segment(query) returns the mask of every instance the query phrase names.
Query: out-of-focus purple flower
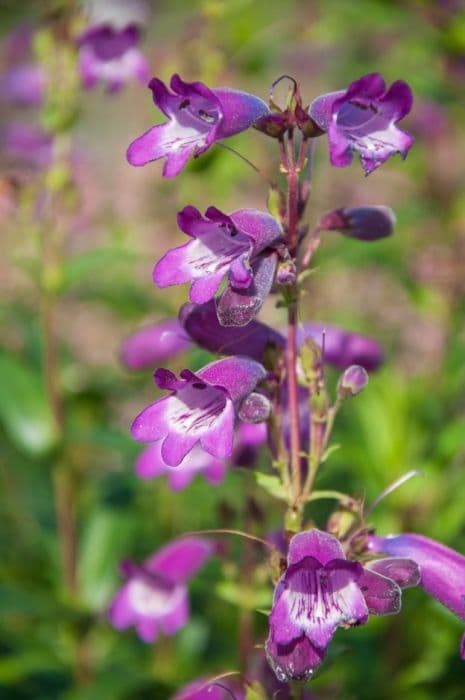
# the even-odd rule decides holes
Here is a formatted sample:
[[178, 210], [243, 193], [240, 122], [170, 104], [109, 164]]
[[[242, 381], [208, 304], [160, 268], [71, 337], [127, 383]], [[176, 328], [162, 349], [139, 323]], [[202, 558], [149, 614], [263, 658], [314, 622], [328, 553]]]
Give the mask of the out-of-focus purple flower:
[[258, 361], [263, 361], [266, 348], [270, 346], [285, 347], [285, 340], [283, 335], [259, 321], [253, 320], [245, 327], [224, 327], [219, 323], [214, 301], [201, 305], [185, 304], [182, 308], [179, 316], [180, 322], [189, 336], [199, 345], [211, 352], [226, 355], [246, 355]]
[[150, 557], [141, 565], [126, 561], [121, 564], [121, 569], [125, 579], [125, 583], [112, 600], [109, 610], [109, 620], [116, 629], [122, 630], [134, 625], [140, 638], [147, 643], [154, 642], [161, 630], [167, 635], [172, 635], [187, 624], [189, 613], [187, 590], [187, 583], [213, 552], [213, 546], [209, 541], [196, 537], [175, 539]]
[[215, 142], [231, 136], [247, 129], [269, 111], [267, 105], [260, 99], [250, 94], [225, 88], [210, 89], [201, 82], [186, 83], [176, 73], [170, 80], [171, 93], [161, 80], [153, 78], [149, 84], [155, 104], [168, 117], [169, 121], [155, 126], [131, 143], [127, 152], [127, 159], [131, 165], [141, 166], [158, 159], [166, 158], [163, 173], [164, 177], [175, 177], [180, 173], [191, 156], [196, 157], [205, 151]]
[[40, 65], [32, 63], [26, 63], [26, 64], [15, 66], [6, 70], [0, 80], [0, 98], [5, 101], [22, 106], [38, 106], [42, 103], [46, 87], [46, 77], [43, 69]]
[[335, 325], [318, 322], [304, 323], [298, 330], [298, 339], [299, 345], [310, 337], [322, 347], [324, 346], [324, 362], [342, 370], [354, 364], [360, 365], [369, 372], [378, 369], [384, 359], [384, 353], [379, 343], [369, 337], [342, 329]]
[[174, 695], [170, 700], [233, 700], [245, 700], [245, 693], [242, 687], [228, 678], [223, 680], [221, 677], [217, 680], [203, 679], [198, 679], [185, 686]]
[[[239, 210], [227, 215], [212, 207], [208, 208], [203, 219], [199, 211], [191, 206], [187, 206], [178, 215], [178, 225], [192, 240], [182, 246], [169, 250], [154, 267], [153, 280], [159, 287], [163, 287], [191, 282], [190, 295], [191, 301], [198, 304], [206, 303], [214, 297], [223, 279], [227, 274], [229, 286], [222, 296], [228, 295], [228, 290], [233, 290], [238, 296], [253, 290], [253, 309], [250, 305], [251, 295], [244, 301], [242, 295], [237, 303], [228, 302], [229, 314], [235, 317], [244, 313], [242, 308], [245, 303], [249, 313], [255, 314], [261, 306], [265, 297], [255, 291], [261, 288], [254, 277], [260, 273], [264, 252], [282, 238], [282, 231], [277, 221], [267, 213], [252, 209]], [[223, 305], [221, 298], [218, 304], [218, 318], [223, 325], [244, 325], [244, 323], [223, 323], [221, 312]], [[268, 285], [268, 292], [272, 284], [274, 275], [273, 273]]]
[[40, 128], [40, 127], [28, 124], [16, 123], [5, 126], [0, 132], [0, 142], [6, 155], [13, 160], [19, 162], [20, 164], [34, 168], [43, 169], [47, 168], [51, 164], [52, 156], [52, 136]]
[[196, 474], [202, 474], [210, 484], [217, 484], [224, 480], [227, 467], [226, 461], [217, 459], [197, 446], [188, 453], [177, 467], [170, 467], [164, 462], [161, 452], [162, 442], [158, 441], [145, 448], [136, 460], [135, 469], [137, 476], [146, 480], [166, 475], [170, 488], [174, 491], [179, 491], [184, 489], [189, 485]]
[[368, 382], [368, 375], [365, 369], [359, 365], [352, 365], [346, 369], [340, 378], [338, 384], [338, 393], [342, 396], [354, 396], [361, 392], [366, 386]]
[[248, 468], [253, 466], [257, 458], [259, 450], [264, 443], [265, 445], [267, 438], [267, 423], [242, 423], [241, 421], [236, 432], [236, 439], [232, 456], [231, 457], [231, 463], [235, 466]]
[[187, 335], [178, 320], [169, 319], [141, 329], [128, 336], [123, 342], [120, 349], [120, 360], [128, 368], [134, 370], [140, 370], [154, 367], [161, 362], [179, 354], [192, 345], [192, 341]]
[[393, 231], [396, 219], [392, 208], [380, 205], [378, 206], [369, 206], [337, 209], [329, 212], [321, 219], [319, 226], [322, 230], [336, 230], [351, 238], [366, 241], [375, 241], [390, 236]]
[[250, 394], [256, 386], [266, 375], [264, 368], [258, 363], [246, 357], [231, 357], [211, 363], [200, 370], [195, 374], [186, 369], [181, 372], [179, 379], [168, 369], [158, 369], [155, 373], [155, 381], [160, 388], [172, 391], [169, 396], [160, 399], [145, 409], [136, 417], [131, 430], [134, 439], [144, 442], [152, 442], [162, 439], [161, 456], [168, 466], [177, 466], [199, 441], [203, 449], [218, 459], [222, 459], [231, 455], [233, 447], [233, 432], [236, 410], [244, 398]]
[[416, 585], [418, 572], [414, 562], [403, 559], [390, 560], [391, 569], [376, 569], [377, 563], [364, 569], [359, 562], [348, 561], [338, 540], [328, 533], [314, 529], [296, 534], [290, 541], [287, 562], [287, 569], [278, 582], [275, 592], [270, 620], [270, 631], [265, 647], [269, 662], [281, 682], [309, 679], [323, 660], [328, 646], [338, 626], [347, 627], [366, 623], [369, 613], [382, 615], [400, 612], [401, 585]]
[[373, 73], [362, 77], [350, 84], [347, 90], [322, 95], [313, 101], [309, 110], [310, 115], [320, 128], [327, 132], [332, 166], [345, 167], [351, 163], [354, 149], [359, 152], [364, 170], [368, 174], [378, 167], [391, 156], [398, 152], [405, 158], [413, 142], [413, 137], [397, 128], [396, 124], [411, 111], [413, 97], [410, 87], [403, 80], [395, 81], [388, 90], [381, 74]]
[[148, 80], [149, 71], [146, 59], [137, 47], [140, 37], [140, 30], [136, 25], [132, 24], [120, 29], [116, 29], [108, 24], [89, 27], [79, 38], [79, 68], [84, 88], [89, 89], [95, 86], [100, 81], [106, 83], [108, 91], [113, 92], [119, 90], [127, 81], [136, 80], [144, 84]]
[[[399, 535], [384, 537], [372, 535], [368, 537], [368, 548], [370, 552], [381, 553], [391, 557], [406, 557], [416, 562], [419, 568], [421, 577], [419, 584], [422, 588], [461, 619], [465, 621], [465, 556], [431, 539], [417, 534], [406, 533]], [[465, 660], [465, 634], [461, 641], [460, 652], [461, 658]]]
[[440, 138], [447, 134], [451, 126], [448, 114], [446, 108], [433, 100], [422, 100], [416, 104], [415, 109], [410, 118], [409, 118], [413, 133], [421, 137], [424, 141], [428, 141]]

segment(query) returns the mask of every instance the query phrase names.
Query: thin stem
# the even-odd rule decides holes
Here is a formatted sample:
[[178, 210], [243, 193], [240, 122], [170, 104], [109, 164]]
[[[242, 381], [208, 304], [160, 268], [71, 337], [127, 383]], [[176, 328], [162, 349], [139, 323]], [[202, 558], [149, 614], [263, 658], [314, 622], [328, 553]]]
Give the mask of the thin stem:
[[302, 269], [306, 269], [310, 263], [314, 253], [318, 248], [321, 241], [320, 237], [321, 229], [318, 225], [309, 237], [306, 250], [302, 259], [301, 266]]
[[[301, 490], [301, 457], [299, 407], [298, 401], [297, 364], [298, 355], [297, 350], [297, 323], [298, 319], [297, 298], [297, 289], [296, 298], [290, 302], [288, 310], [288, 326], [286, 360], [289, 410], [290, 418], [290, 452], [291, 474], [294, 496], [294, 505], [298, 503]], [[287, 216], [287, 243], [291, 256], [296, 257], [298, 245], [298, 173], [295, 161], [293, 134], [291, 129], [288, 136], [287, 149], [287, 163], [288, 167], [287, 178], [288, 187]]]
[[275, 187], [276, 183], [266, 177], [262, 171], [250, 160], [235, 149], [226, 144], [219, 142], [218, 141], [215, 145], [234, 154], [249, 166], [271, 187]]
[[194, 531], [190, 531], [184, 534], [184, 536], [193, 536], [205, 534], [230, 534], [240, 536], [256, 542], [260, 543], [272, 551], [274, 551], [275, 547], [267, 541], [260, 538], [238, 530], [232, 529], [226, 529], [223, 528], [219, 529], [210, 529]]

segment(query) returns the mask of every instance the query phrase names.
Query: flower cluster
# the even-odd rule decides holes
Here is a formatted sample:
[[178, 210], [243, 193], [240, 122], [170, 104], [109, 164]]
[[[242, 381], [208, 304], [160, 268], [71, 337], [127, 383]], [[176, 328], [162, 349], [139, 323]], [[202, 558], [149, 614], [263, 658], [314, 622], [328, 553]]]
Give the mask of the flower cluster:
[[[168, 120], [151, 127], [128, 146], [127, 159], [135, 167], [163, 159], [163, 176], [177, 177], [192, 157], [197, 158], [214, 144], [252, 127], [279, 142], [280, 171], [285, 175], [286, 189], [273, 185], [274, 206], [269, 212], [246, 207], [227, 213], [210, 205], [203, 214], [191, 204], [177, 214], [178, 227], [189, 240], [167, 251], [154, 266], [153, 281], [160, 288], [189, 283], [189, 301], [181, 309], [177, 320], [167, 319], [141, 329], [124, 341], [120, 359], [131, 370], [153, 369], [163, 361], [196, 346], [221, 356], [195, 372], [184, 368], [178, 377], [166, 368], [155, 369], [157, 387], [169, 393], [142, 410], [131, 427], [134, 439], [148, 444], [135, 463], [138, 477], [145, 479], [166, 475], [173, 490], [185, 489], [198, 472], [214, 485], [224, 480], [228, 465], [256, 466], [256, 454], [266, 447], [272, 473], [257, 474], [257, 482], [287, 505], [283, 530], [279, 536], [262, 542], [273, 550], [270, 561], [276, 583], [265, 645], [268, 671], [245, 668], [239, 680], [198, 679], [177, 693], [176, 699], [244, 697], [255, 682], [263, 692], [291, 698], [289, 681], [310, 679], [323, 661], [336, 630], [365, 624], [371, 616], [399, 613], [403, 588], [420, 585], [464, 620], [463, 593], [465, 558], [440, 545], [415, 535], [384, 538], [375, 536], [366, 524], [361, 502], [333, 491], [345, 516], [334, 511], [325, 530], [304, 528], [304, 507], [312, 498], [318, 467], [327, 459], [334, 420], [344, 402], [360, 393], [385, 357], [377, 341], [322, 322], [299, 323], [301, 289], [314, 252], [334, 230], [349, 238], [370, 243], [392, 235], [396, 219], [388, 206], [340, 206], [322, 215], [313, 232], [301, 224], [310, 191], [310, 172], [305, 166], [315, 139], [327, 135], [331, 165], [348, 167], [356, 150], [367, 175], [396, 153], [406, 156], [414, 139], [396, 126], [412, 107], [412, 93], [406, 82], [396, 81], [389, 89], [379, 74], [365, 75], [346, 89], [322, 95], [305, 107], [298, 85], [291, 79], [290, 97], [283, 108], [245, 92], [185, 81], [175, 73], [168, 87], [157, 77], [148, 83], [155, 103]], [[120, 628], [135, 624], [142, 639], [152, 641], [160, 628], [169, 635], [185, 621], [185, 581], [208, 555], [204, 541], [184, 539], [149, 559], [144, 565], [122, 564], [126, 582], [112, 604], [110, 618]], [[270, 294], [278, 297], [279, 305], [287, 310], [287, 329], [274, 329], [256, 318]], [[327, 380], [327, 366], [342, 372], [332, 393]], [[181, 573], [174, 571], [170, 557], [173, 546], [177, 552]]]

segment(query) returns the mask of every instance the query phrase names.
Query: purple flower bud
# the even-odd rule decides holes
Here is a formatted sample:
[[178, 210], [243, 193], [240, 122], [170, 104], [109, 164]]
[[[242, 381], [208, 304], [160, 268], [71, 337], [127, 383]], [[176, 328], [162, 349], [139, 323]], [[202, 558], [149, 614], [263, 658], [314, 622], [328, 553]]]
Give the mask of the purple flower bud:
[[233, 447], [233, 431], [236, 408], [266, 375], [265, 370], [260, 364], [246, 357], [233, 357], [210, 363], [195, 374], [186, 369], [182, 371], [179, 379], [167, 369], [158, 369], [155, 373], [155, 380], [160, 388], [171, 390], [171, 394], [157, 401], [142, 411], [133, 423], [131, 431], [134, 439], [144, 442], [151, 442], [162, 440], [161, 453], [164, 462], [170, 466], [178, 466], [184, 458], [199, 442], [204, 450], [218, 459], [222, 459], [231, 455]]
[[145, 58], [137, 47], [140, 37], [140, 31], [136, 25], [132, 24], [120, 29], [116, 29], [108, 24], [101, 24], [89, 28], [80, 37], [78, 41], [80, 49], [79, 54], [79, 66], [84, 88], [89, 89], [95, 86], [100, 81], [105, 83], [109, 92], [114, 92], [118, 90], [128, 81], [135, 80], [145, 84], [148, 78], [148, 65]]
[[171, 93], [161, 80], [153, 78], [149, 84], [155, 104], [168, 117], [169, 121], [155, 126], [131, 143], [127, 152], [127, 159], [131, 165], [141, 166], [155, 160], [166, 158], [163, 173], [164, 177], [175, 177], [182, 171], [191, 156], [196, 157], [205, 151], [215, 142], [241, 132], [252, 126], [258, 119], [269, 111], [265, 103], [258, 98], [250, 94], [225, 88], [211, 90], [201, 82], [186, 83], [175, 73], [170, 81]]
[[126, 581], [114, 597], [109, 608], [109, 617], [111, 624], [120, 631], [134, 625], [140, 638], [147, 643], [155, 642], [161, 629], [167, 635], [173, 635], [186, 624], [189, 616], [187, 591], [187, 582], [205, 562], [212, 553], [213, 545], [207, 540], [196, 537], [176, 539], [148, 558], [141, 567], [126, 561], [124, 568]]
[[264, 253], [282, 238], [282, 231], [277, 221], [267, 213], [252, 209], [239, 210], [227, 215], [212, 207], [208, 208], [204, 219], [197, 209], [188, 205], [178, 215], [178, 226], [192, 239], [186, 244], [168, 251], [154, 268], [153, 277], [155, 284], [161, 288], [191, 281], [190, 298], [192, 302], [201, 304], [212, 300], [224, 277], [228, 276], [228, 285], [218, 303], [218, 317], [221, 325], [246, 325], [258, 311], [264, 301], [273, 281], [275, 264], [269, 272], [270, 279], [263, 279], [270, 253]]
[[276, 275], [276, 283], [284, 285], [291, 285], [295, 284], [297, 274], [296, 269], [295, 263], [291, 260], [284, 260], [279, 263]]
[[398, 151], [405, 158], [413, 143], [413, 137], [397, 128], [395, 124], [410, 112], [413, 99], [410, 87], [403, 81], [395, 81], [387, 91], [385, 82], [377, 72], [362, 77], [350, 84], [347, 90], [326, 94], [316, 98], [310, 106], [309, 113], [320, 128], [327, 132], [331, 164], [337, 167], [345, 167], [351, 163], [354, 149], [359, 152], [364, 170], [367, 175]]
[[177, 320], [166, 320], [138, 330], [123, 341], [120, 350], [120, 360], [128, 369], [137, 370], [152, 368], [161, 362], [170, 358], [182, 352], [193, 343]]
[[261, 423], [265, 421], [269, 418], [272, 408], [270, 400], [264, 395], [257, 392], [252, 392], [249, 396], [244, 399], [239, 408], [238, 415], [241, 420], [248, 423]]
[[395, 214], [389, 207], [381, 206], [372, 206], [336, 209], [327, 213], [320, 222], [319, 226], [324, 230], [337, 230], [349, 237], [365, 241], [375, 241], [389, 236], [392, 234], [395, 223]]
[[[424, 590], [461, 619], [465, 621], [465, 556], [431, 539], [416, 534], [407, 533], [399, 535], [384, 537], [372, 535], [368, 537], [368, 551], [385, 554], [391, 557], [406, 557], [416, 562], [419, 568], [421, 578], [419, 583]], [[461, 658], [465, 660], [465, 634], [461, 641], [460, 652]]]
[[361, 392], [364, 389], [368, 382], [368, 375], [365, 369], [358, 365], [353, 365], [348, 367], [340, 378], [338, 385], [338, 393], [341, 397], [354, 396]]

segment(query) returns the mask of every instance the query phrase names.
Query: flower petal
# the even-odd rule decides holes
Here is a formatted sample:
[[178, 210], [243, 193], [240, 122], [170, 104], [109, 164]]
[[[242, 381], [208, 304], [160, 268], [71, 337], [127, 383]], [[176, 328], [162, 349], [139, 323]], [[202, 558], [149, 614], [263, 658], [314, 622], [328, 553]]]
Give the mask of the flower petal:
[[136, 630], [138, 635], [144, 642], [149, 643], [153, 643], [158, 636], [158, 622], [150, 617], [140, 617], [136, 624]]
[[418, 585], [420, 582], [420, 571], [418, 565], [411, 559], [396, 557], [391, 557], [383, 559], [375, 560], [366, 564], [366, 567], [375, 572], [395, 581], [400, 588], [406, 588]]
[[325, 565], [330, 561], [336, 559], [345, 560], [345, 555], [341, 545], [337, 538], [330, 534], [313, 528], [312, 530], [300, 532], [293, 536], [290, 542], [289, 548], [288, 561], [289, 565], [298, 563], [303, 559], [310, 556], [317, 560], [320, 564]]
[[133, 333], [123, 341], [120, 350], [120, 358], [122, 363], [130, 369], [139, 370], [154, 367], [160, 362], [173, 357], [188, 348], [192, 343], [178, 320], [169, 319], [144, 328]]
[[169, 428], [169, 422], [167, 419], [167, 413], [169, 406], [169, 401], [171, 397], [163, 397], [146, 408], [136, 417], [131, 427], [131, 435], [135, 440], [143, 442], [153, 442], [167, 435]]
[[401, 604], [401, 588], [392, 580], [367, 569], [366, 568], [358, 581], [358, 585], [361, 590], [370, 613], [379, 615], [396, 614], [400, 612]]
[[204, 538], [194, 537], [177, 538], [150, 557], [145, 563], [147, 570], [152, 572], [161, 574], [173, 582], [179, 584], [186, 583], [203, 565], [209, 557], [213, 553], [214, 547], [212, 543]]
[[186, 590], [184, 593], [179, 599], [175, 607], [160, 619], [160, 624], [164, 633], [167, 635], [172, 635], [187, 624], [189, 617], [189, 604]]

